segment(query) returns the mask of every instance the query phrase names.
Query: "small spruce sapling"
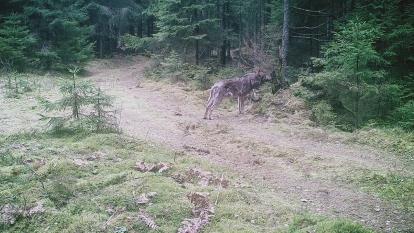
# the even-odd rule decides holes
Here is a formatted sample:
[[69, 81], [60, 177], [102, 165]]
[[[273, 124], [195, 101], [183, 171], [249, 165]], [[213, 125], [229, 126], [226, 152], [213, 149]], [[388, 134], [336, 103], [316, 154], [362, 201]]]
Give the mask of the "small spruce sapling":
[[91, 101], [93, 110], [88, 117], [89, 120], [92, 124], [97, 132], [108, 131], [119, 131], [118, 127], [118, 123], [116, 115], [116, 111], [111, 110], [113, 106], [113, 102], [112, 97], [107, 95], [99, 88], [95, 88], [92, 96], [91, 97]]
[[59, 130], [65, 127], [74, 128], [80, 128], [84, 129], [92, 126], [94, 131], [100, 131], [112, 129], [117, 129], [117, 124], [115, 112], [107, 109], [112, 107], [112, 98], [106, 95], [99, 89], [95, 88], [90, 82], [78, 80], [77, 75], [81, 69], [75, 66], [68, 70], [72, 74], [70, 79], [66, 80], [65, 81], [60, 88], [60, 93], [62, 94], [62, 98], [54, 102], [43, 99], [41, 101], [46, 112], [61, 112], [61, 114], [57, 116], [47, 116], [41, 115], [43, 120], [48, 121], [48, 126], [55, 130]]

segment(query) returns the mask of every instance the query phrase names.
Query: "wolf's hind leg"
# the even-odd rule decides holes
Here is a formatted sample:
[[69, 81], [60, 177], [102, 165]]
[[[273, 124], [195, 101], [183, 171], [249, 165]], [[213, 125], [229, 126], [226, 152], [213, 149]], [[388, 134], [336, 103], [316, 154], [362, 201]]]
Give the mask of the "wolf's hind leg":
[[204, 119], [208, 119], [209, 115], [209, 112], [213, 111], [212, 110], [212, 109], [214, 102], [214, 98], [216, 90], [215, 88], [212, 88], [210, 91], [209, 99], [208, 100], [205, 113], [204, 115]]
[[211, 119], [212, 111], [220, 104], [224, 96], [220, 91], [216, 91], [218, 92], [214, 93], [212, 100], [212, 104], [209, 111], [208, 115], [208, 119], [212, 120]]

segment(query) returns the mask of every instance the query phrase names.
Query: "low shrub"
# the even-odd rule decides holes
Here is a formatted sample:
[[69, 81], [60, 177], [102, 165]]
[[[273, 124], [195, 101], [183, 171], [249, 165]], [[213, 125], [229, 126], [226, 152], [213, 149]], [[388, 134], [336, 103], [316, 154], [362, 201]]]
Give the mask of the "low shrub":
[[391, 119], [392, 117], [393, 122], [404, 129], [409, 130], [414, 130], [414, 100], [411, 100], [402, 106], [396, 109], [393, 113]]
[[321, 101], [312, 106], [312, 119], [317, 123], [321, 125], [330, 125], [334, 124], [336, 117], [336, 116], [331, 105], [325, 101]]

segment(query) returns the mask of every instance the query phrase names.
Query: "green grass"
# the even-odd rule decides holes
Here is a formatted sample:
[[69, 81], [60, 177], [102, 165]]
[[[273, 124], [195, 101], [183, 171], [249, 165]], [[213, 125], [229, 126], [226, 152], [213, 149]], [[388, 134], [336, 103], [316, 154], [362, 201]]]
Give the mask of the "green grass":
[[401, 155], [405, 159], [411, 164], [414, 165], [414, 132], [408, 132], [397, 127], [383, 128], [373, 128], [367, 127], [353, 133], [347, 140], [350, 143], [357, 143], [372, 146], [376, 148], [380, 148]]
[[[288, 232], [305, 232], [306, 227], [299, 226], [295, 219], [290, 226], [289, 224], [297, 214], [293, 206], [275, 197], [270, 189], [259, 184], [252, 185], [247, 180], [241, 180], [229, 169], [210, 164], [206, 161], [192, 158], [184, 154], [166, 150], [156, 146], [124, 136], [115, 134], [73, 134], [67, 133], [58, 135], [32, 133], [7, 136], [0, 136], [0, 207], [9, 203], [21, 209], [34, 206], [37, 201], [44, 202], [45, 212], [31, 217], [18, 216], [14, 224], [0, 223], [0, 232], [114, 232], [118, 230], [126, 229], [130, 232], [176, 232], [183, 220], [191, 217], [192, 205], [185, 195], [191, 192], [209, 192], [210, 201], [215, 204], [215, 214], [210, 224], [205, 228], [204, 232], [286, 232], [288, 227]], [[230, 188], [223, 189], [213, 186], [204, 187], [192, 183], [178, 184], [171, 178], [171, 174], [182, 173], [194, 167], [209, 171], [219, 176], [223, 173], [230, 181]], [[154, 162], [165, 162], [173, 164], [173, 168], [165, 173], [141, 173], [132, 168], [137, 161]], [[349, 228], [348, 223], [328, 220], [319, 221], [310, 227], [316, 227], [323, 232], [354, 232], [340, 230]], [[151, 230], [137, 219], [138, 209], [144, 209], [154, 218], [159, 229]], [[137, 206], [134, 202], [134, 198], [146, 192], [158, 192], [150, 204]], [[81, 165], [75, 163], [76, 159], [88, 162]], [[355, 225], [355, 229], [363, 228]], [[245, 185], [235, 185], [240, 182]]]
[[[160, 227], [157, 232], [174, 232], [178, 229], [183, 219], [191, 217], [191, 204], [185, 195], [191, 192], [208, 192], [212, 203], [217, 201], [215, 217], [205, 232], [234, 232], [235, 227], [241, 232], [273, 232], [284, 225], [274, 224], [276, 220], [269, 216], [281, 216], [276, 219], [285, 225], [293, 215], [293, 211], [284, 203], [269, 195], [270, 191], [264, 189], [256, 196], [254, 188], [240, 188], [233, 186], [227, 189], [220, 189], [214, 186], [202, 187], [197, 184], [178, 184], [169, 176], [173, 173], [182, 173], [190, 168], [197, 167], [220, 175], [224, 173], [233, 183], [235, 178], [232, 172], [222, 167], [213, 166], [207, 162], [190, 158], [182, 154], [169, 151], [120, 135], [112, 134], [75, 135], [65, 134], [61, 135], [39, 134], [21, 134], [0, 138], [0, 207], [10, 203], [20, 208], [33, 206], [37, 201], [43, 201], [46, 211], [42, 214], [29, 217], [18, 216], [16, 223], [12, 225], [0, 223], [0, 232], [114, 232], [116, 228], [125, 227], [130, 232], [156, 232], [149, 229], [136, 218], [140, 208], [144, 208], [152, 216]], [[133, 169], [136, 161], [155, 162], [167, 162], [173, 164], [173, 169], [164, 174], [154, 173], [141, 173]], [[158, 192], [151, 205], [137, 206], [134, 202], [134, 198], [145, 192]], [[88, 163], [81, 166], [75, 164], [75, 159], [79, 159]], [[108, 209], [118, 210], [118, 214], [109, 213]]]
[[341, 220], [333, 220], [319, 217], [315, 217], [308, 215], [299, 215], [294, 218], [292, 223], [289, 226], [287, 233], [306, 233], [310, 232], [321, 233], [372, 233], [374, 232], [358, 224], [349, 221]]
[[397, 204], [401, 208], [405, 210], [410, 212], [414, 212], [414, 176], [396, 174], [394, 173], [382, 173], [374, 171], [364, 170], [357, 173], [353, 178], [349, 178], [349, 181], [354, 182], [367, 191], [376, 193], [382, 198]]

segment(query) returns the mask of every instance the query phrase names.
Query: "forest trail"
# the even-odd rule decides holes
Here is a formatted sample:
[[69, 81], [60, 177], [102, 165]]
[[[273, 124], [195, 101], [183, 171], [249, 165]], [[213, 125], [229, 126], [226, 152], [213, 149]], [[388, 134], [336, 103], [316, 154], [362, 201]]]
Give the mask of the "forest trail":
[[[292, 204], [295, 209], [336, 217], [346, 217], [384, 232], [389, 232], [396, 229], [404, 230], [413, 225], [412, 218], [391, 204], [373, 195], [362, 191], [348, 182], [344, 177], [349, 177], [355, 172], [367, 169], [382, 172], [404, 170], [404, 165], [392, 156], [386, 159], [380, 152], [370, 148], [354, 145], [348, 145], [331, 137], [321, 130], [270, 122], [265, 119], [247, 114], [238, 117], [235, 110], [219, 109], [213, 113], [214, 120], [208, 121], [202, 119], [207, 92], [191, 91], [180, 85], [143, 80], [144, 69], [150, 64], [147, 58], [141, 57], [94, 61], [87, 67], [91, 77], [104, 91], [116, 98], [116, 107], [121, 110], [121, 127], [126, 134], [163, 145], [178, 151], [182, 151], [230, 168], [252, 183], [265, 186], [277, 196]], [[136, 87], [139, 79], [142, 87]]]

